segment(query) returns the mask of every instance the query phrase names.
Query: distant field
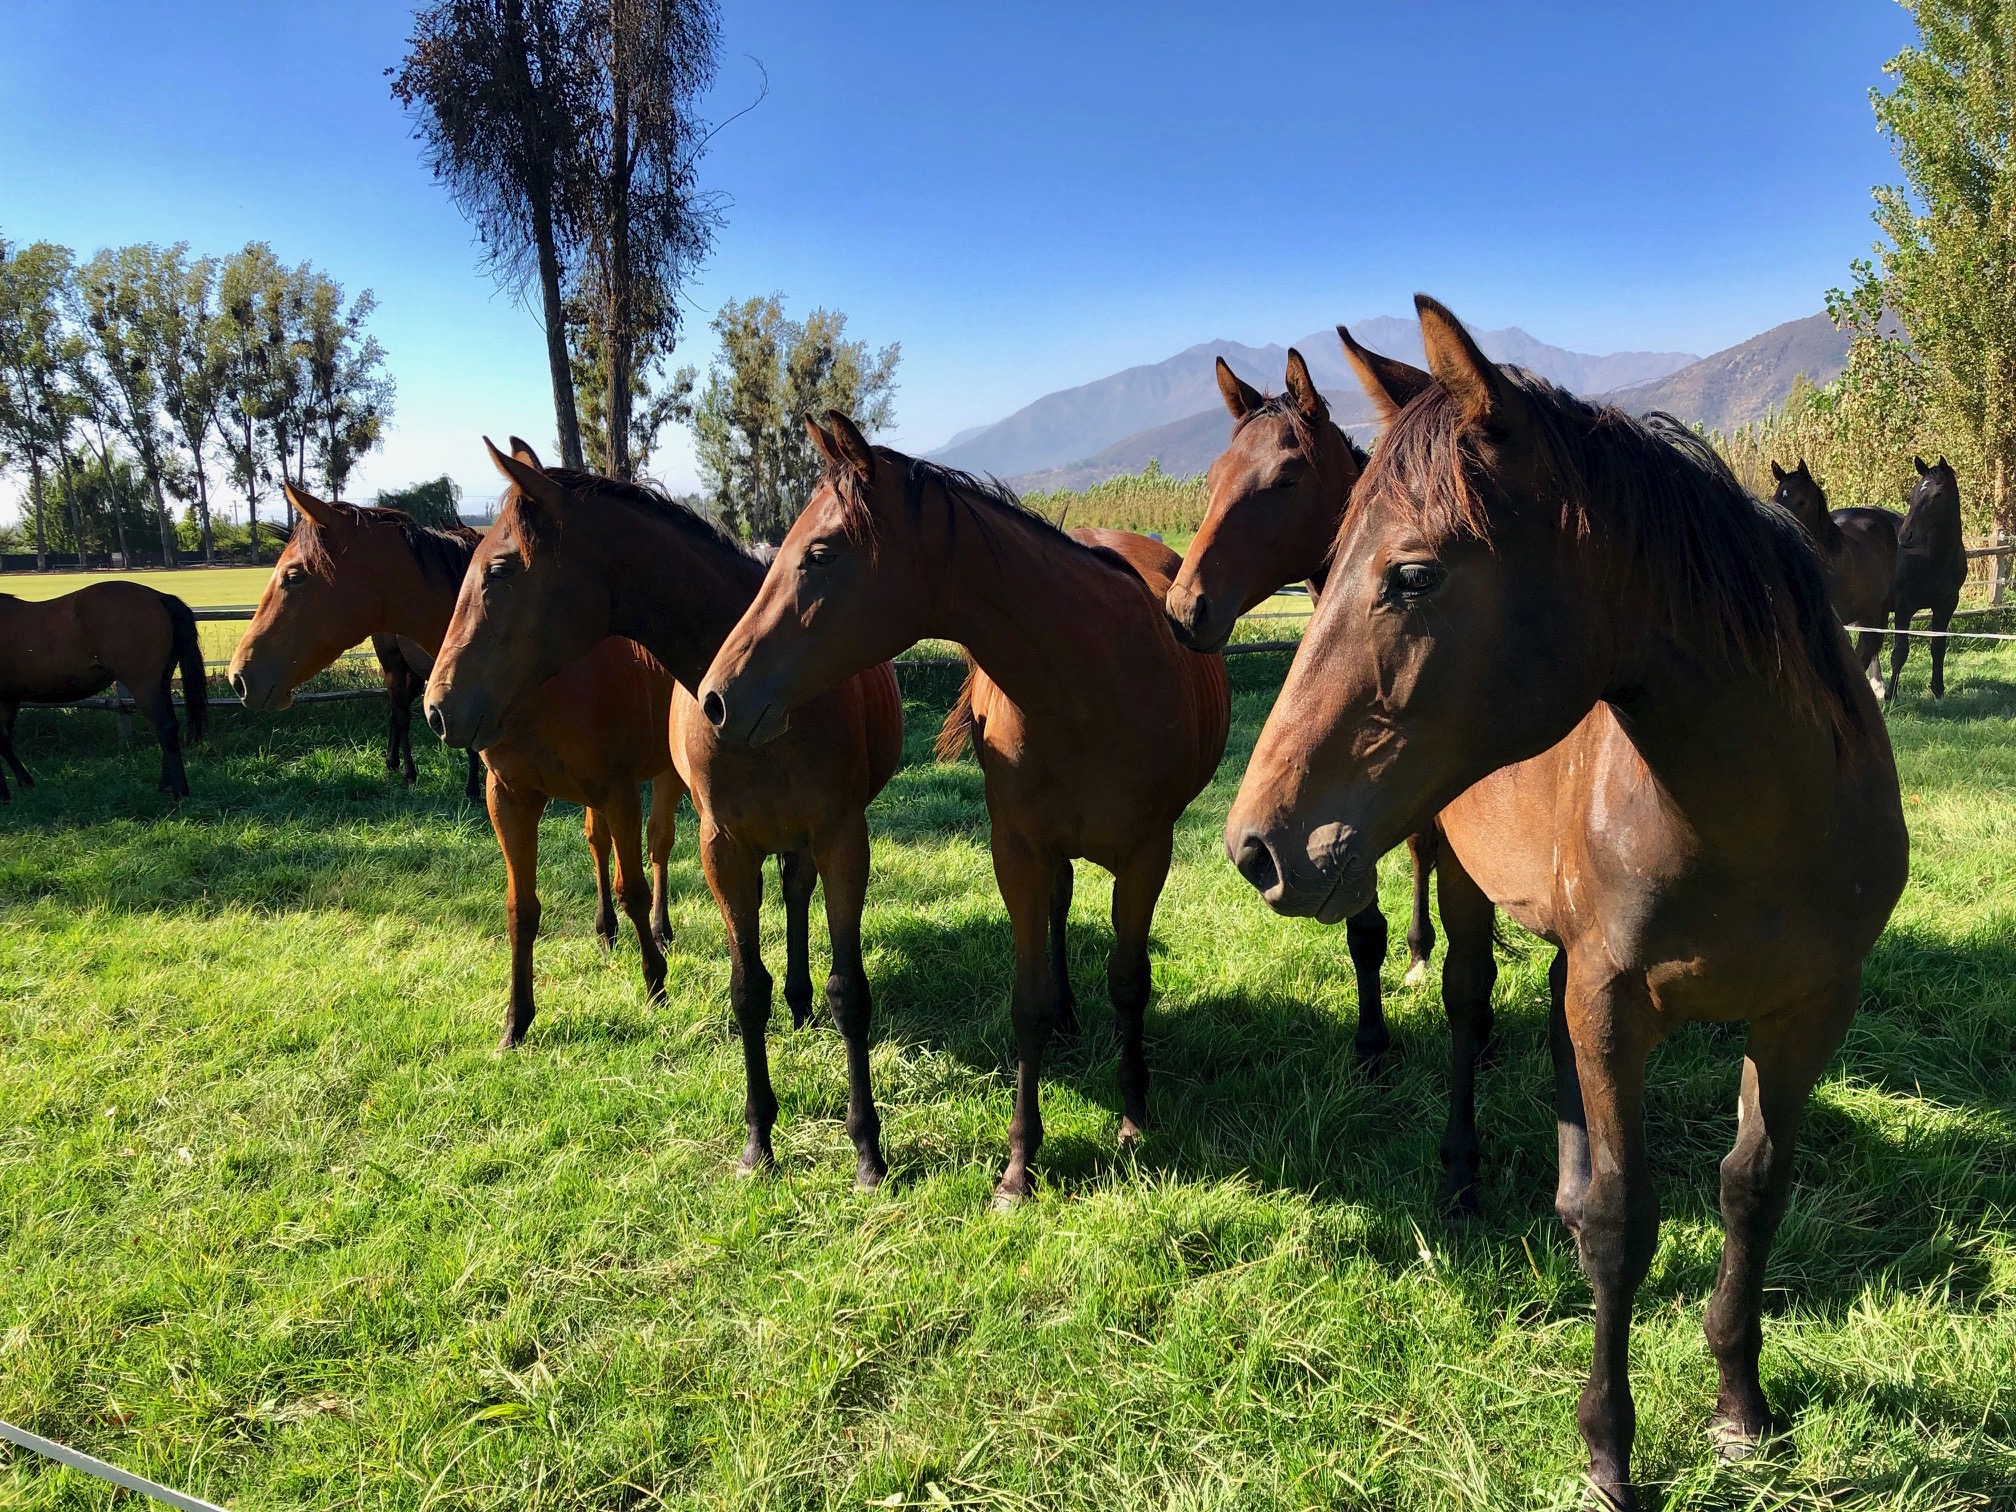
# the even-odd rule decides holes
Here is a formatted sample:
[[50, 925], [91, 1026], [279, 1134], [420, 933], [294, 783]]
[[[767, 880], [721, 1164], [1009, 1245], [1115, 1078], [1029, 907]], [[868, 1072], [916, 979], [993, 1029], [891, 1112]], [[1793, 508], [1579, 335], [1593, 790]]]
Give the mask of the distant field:
[[127, 578], [181, 598], [193, 607], [255, 604], [272, 572], [270, 566], [254, 567], [194, 567], [175, 571], [11, 573], [0, 574], [0, 592], [31, 600], [42, 600], [62, 596], [93, 582]]

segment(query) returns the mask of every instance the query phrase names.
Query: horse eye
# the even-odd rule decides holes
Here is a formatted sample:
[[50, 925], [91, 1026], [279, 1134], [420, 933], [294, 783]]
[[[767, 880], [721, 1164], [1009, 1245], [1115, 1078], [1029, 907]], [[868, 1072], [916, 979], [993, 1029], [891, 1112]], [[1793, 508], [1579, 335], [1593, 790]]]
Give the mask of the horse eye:
[[303, 569], [296, 567], [290, 567], [283, 575], [283, 582], [290, 584], [300, 581], [305, 575]]
[[508, 575], [511, 569], [511, 564], [508, 558], [500, 558], [492, 561], [486, 570], [487, 576], [491, 578], [501, 578]]
[[1446, 577], [1446, 571], [1438, 564], [1430, 562], [1406, 562], [1395, 565], [1388, 573], [1388, 592], [1390, 597], [1405, 601], [1411, 601], [1424, 597], [1439, 588]]
[[825, 542], [816, 542], [807, 548], [804, 559], [810, 564], [824, 566], [836, 560], [839, 553], [835, 547]]

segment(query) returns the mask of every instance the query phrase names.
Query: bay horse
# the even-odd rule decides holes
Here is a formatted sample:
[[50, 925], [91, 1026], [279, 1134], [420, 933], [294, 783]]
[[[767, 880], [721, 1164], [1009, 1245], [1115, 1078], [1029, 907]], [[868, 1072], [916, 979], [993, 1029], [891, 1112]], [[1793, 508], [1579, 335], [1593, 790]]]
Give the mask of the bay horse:
[[808, 914], [813, 888], [822, 881], [832, 960], [825, 996], [846, 1050], [850, 1088], [846, 1126], [857, 1155], [857, 1184], [870, 1189], [887, 1175], [869, 1069], [871, 996], [859, 938], [871, 857], [865, 810], [902, 760], [902, 704], [892, 668], [873, 664], [802, 711], [789, 737], [758, 754], [724, 745], [700, 714], [691, 692], [729, 630], [756, 596], [764, 565], [705, 519], [648, 487], [543, 465], [529, 446], [513, 437], [511, 456], [489, 449], [510, 485], [496, 524], [473, 556], [427, 690], [426, 714], [435, 732], [488, 749], [503, 710], [536, 708], [553, 669], [612, 634], [635, 639], [668, 671], [672, 694], [658, 724], [698, 815], [700, 859], [726, 928], [731, 970], [730, 994], [745, 1057], [747, 1142], [739, 1166], [744, 1174], [775, 1166], [771, 1137], [778, 1109], [764, 1045], [773, 985], [759, 952], [764, 859], [778, 855], [787, 919], [785, 994], [796, 1027], [812, 1017]]
[[[681, 790], [664, 739], [671, 680], [633, 644], [610, 638], [569, 659], [537, 701], [504, 719], [487, 749], [487, 808], [506, 866], [506, 923], [512, 961], [510, 993], [499, 1048], [518, 1045], [536, 1016], [532, 957], [542, 910], [535, 890], [539, 823], [551, 799], [582, 804], [597, 888], [596, 936], [609, 949], [618, 933], [607, 864], [615, 852], [615, 893], [636, 930], [649, 999], [662, 1001], [666, 968], [662, 947], [669, 937], [666, 869]], [[291, 706], [294, 689], [374, 633], [402, 637], [432, 656], [447, 632], [462, 576], [480, 538], [472, 529], [429, 529], [401, 511], [322, 500], [288, 484], [300, 520], [280, 557], [230, 665], [230, 681], [247, 709], [277, 711]], [[640, 783], [652, 783], [648, 846], [653, 884], [644, 883]]]
[[1011, 1007], [1019, 1067], [1007, 1162], [995, 1200], [1009, 1206], [1034, 1192], [1030, 1165], [1042, 1142], [1039, 1071], [1053, 1027], [1076, 1027], [1063, 938], [1078, 857], [1114, 874], [1109, 991], [1120, 1029], [1121, 1145], [1135, 1144], [1148, 1120], [1143, 1021], [1151, 984], [1148, 932], [1171, 860], [1174, 822], [1215, 773], [1228, 736], [1229, 698], [1223, 658], [1179, 646], [1161, 606], [1180, 559], [1161, 543], [1120, 531], [1064, 531], [1023, 506], [1007, 489], [868, 443], [846, 415], [828, 411], [828, 429], [807, 421], [827, 466], [754, 599], [702, 679], [701, 708], [726, 745], [757, 748], [777, 739], [822, 691], [928, 637], [964, 645], [972, 668], [938, 742], [941, 757], [971, 739], [984, 776], [995, 876], [1011, 921], [1016, 966]]
[[[123, 685], [156, 734], [162, 751], [158, 789], [176, 799], [190, 794], [171, 685], [177, 670], [181, 673], [188, 744], [201, 743], [206, 722], [208, 693], [204, 661], [193, 613], [181, 599], [134, 582], [117, 580], [94, 583], [50, 600], [30, 601], [0, 592], [0, 756], [26, 787], [34, 782], [13, 748], [12, 733], [21, 703], [67, 703], [94, 696], [116, 683]], [[0, 774], [0, 802], [9, 798], [4, 776]]]
[[[1289, 349], [1283, 394], [1263, 397], [1218, 358], [1217, 385], [1234, 423], [1230, 442], [1206, 472], [1209, 506], [1163, 602], [1177, 640], [1194, 650], [1221, 651], [1238, 619], [1274, 594], [1280, 584], [1301, 578], [1316, 601], [1327, 573], [1329, 551], [1367, 456], [1334, 421], [1298, 350]], [[1359, 1018], [1353, 1044], [1362, 1062], [1374, 1062], [1390, 1045], [1380, 976], [1390, 933], [1377, 899], [1346, 921], [1347, 942], [1356, 980]], [[1410, 985], [1424, 980], [1436, 938], [1427, 901], [1435, 844], [1432, 830], [1409, 839], [1414, 875], [1413, 913], [1408, 933]]]
[[1636, 1416], [1628, 1378], [1629, 1315], [1655, 1249], [1659, 1219], [1643, 1125], [1647, 1054], [1680, 1022], [1750, 1020], [1734, 1147], [1721, 1166], [1722, 1264], [1704, 1324], [1721, 1383], [1710, 1437], [1726, 1456], [1746, 1454], [1774, 1428], [1758, 1373], [1764, 1264], [1788, 1196], [1797, 1128], [1811, 1087], [1840, 1044], [1859, 1001], [1862, 963], [1905, 884], [1908, 843], [1887, 733], [1796, 522], [1748, 495], [1705, 442], [1663, 416], [1644, 423], [1488, 361], [1454, 316], [1426, 295], [1416, 298], [1431, 380], [1404, 402], [1364, 363], [1358, 374], [1388, 423], [1338, 539], [1325, 592], [1258, 743], [1226, 825], [1227, 854], [1275, 910], [1334, 921], [1363, 905], [1377, 856], [1439, 813], [1445, 900], [1452, 873], [1469, 880], [1475, 906], [1442, 912], [1451, 941], [1490, 930], [1494, 903], [1557, 948], [1550, 976], [1559, 1150], [1556, 1209], [1575, 1237], [1594, 1298], [1595, 1353], [1577, 1411], [1597, 1492], [1610, 1507], [1637, 1507], [1629, 1466]]
[[[1944, 456], [1930, 466], [1914, 455], [1919, 481], [1914, 487], [1899, 540], [1893, 603], [1894, 623], [1898, 633], [1893, 638], [1890, 681], [1885, 697], [1893, 699], [1909, 652], [1911, 621], [1921, 609], [1930, 609], [1929, 629], [1944, 633], [1956, 609], [1967, 574], [1960, 496], [1954, 471]], [[1943, 666], [1947, 643], [1942, 633], [1931, 639], [1929, 649], [1932, 667], [1930, 689], [1934, 698], [1944, 698]]]
[[[405, 787], [413, 787], [418, 780], [412, 749], [411, 732], [413, 705], [421, 698], [432, 667], [432, 657], [417, 642], [398, 636], [378, 634], [370, 637], [388, 702], [388, 729], [385, 762], [387, 772], [402, 775]], [[471, 802], [482, 800], [484, 793], [482, 758], [473, 750], [467, 752], [465, 795]]]
[[1845, 625], [1864, 627], [1855, 640], [1857, 660], [1880, 695], [1886, 691], [1877, 666], [1885, 628], [1892, 610], [1901, 517], [1888, 509], [1859, 507], [1829, 511], [1824, 490], [1802, 457], [1789, 472], [1773, 460], [1774, 502], [1790, 511], [1800, 523], [1819, 556], [1833, 607]]

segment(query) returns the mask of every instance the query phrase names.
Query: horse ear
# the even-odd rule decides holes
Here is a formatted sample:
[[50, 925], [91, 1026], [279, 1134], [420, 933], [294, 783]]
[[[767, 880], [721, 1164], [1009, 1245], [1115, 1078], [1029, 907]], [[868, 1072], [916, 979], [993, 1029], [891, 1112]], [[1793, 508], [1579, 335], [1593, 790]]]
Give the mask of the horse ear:
[[1913, 459], [1914, 465], [1919, 475], [1922, 476], [1928, 473], [1930, 469], [1920, 456], [1914, 455]]
[[1774, 458], [1771, 463], [1771, 470], [1774, 481], [1783, 481], [1787, 475], [1785, 471]]
[[1795, 475], [1799, 475], [1811, 480], [1813, 476], [1805, 458], [1802, 455], [1793, 471]]
[[1242, 418], [1265, 402], [1261, 394], [1238, 377], [1221, 356], [1216, 359], [1217, 385], [1229, 412], [1235, 420]]
[[511, 455], [518, 460], [543, 471], [544, 464], [529, 443], [514, 435], [509, 438], [509, 444]]
[[1316, 386], [1299, 351], [1291, 348], [1287, 355], [1286, 378], [1286, 391], [1300, 412], [1309, 418], [1328, 417], [1327, 405]]
[[849, 417], [837, 410], [828, 410], [826, 418], [839, 451], [846, 464], [852, 467], [864, 482], [873, 482], [876, 470], [876, 459], [872, 447]]
[[517, 488], [522, 499], [536, 508], [542, 506], [563, 506], [566, 501], [563, 493], [540, 466], [500, 452], [486, 436], [483, 441], [494, 464], [502, 475]]
[[844, 461], [837, 442], [833, 436], [820, 427], [816, 420], [807, 415], [805, 422], [809, 438], [829, 464], [836, 466], [843, 465]]
[[1410, 399], [1430, 386], [1433, 381], [1428, 373], [1407, 364], [1371, 351], [1358, 343], [1341, 323], [1336, 329], [1345, 352], [1367, 396], [1373, 403], [1382, 423], [1389, 424]]
[[337, 511], [329, 504], [290, 483], [284, 483], [283, 488], [287, 498], [299, 512], [311, 519], [319, 526], [326, 528], [337, 528], [341, 522]]
[[1415, 301], [1431, 375], [1462, 407], [1464, 425], [1504, 430], [1524, 414], [1524, 399], [1496, 365], [1489, 360], [1450, 310], [1423, 293]]
[[1950, 465], [1945, 455], [1943, 453], [1940, 457], [1936, 466], [1950, 470]]

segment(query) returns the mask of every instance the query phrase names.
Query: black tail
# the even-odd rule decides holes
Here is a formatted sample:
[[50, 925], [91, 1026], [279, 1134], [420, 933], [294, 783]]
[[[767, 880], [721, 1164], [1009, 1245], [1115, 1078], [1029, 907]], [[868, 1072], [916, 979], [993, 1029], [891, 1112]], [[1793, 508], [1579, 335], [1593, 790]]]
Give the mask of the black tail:
[[200, 743], [204, 734], [207, 712], [207, 674], [196, 621], [188, 605], [174, 595], [162, 594], [173, 629], [173, 651], [183, 682], [185, 742], [191, 745]]

